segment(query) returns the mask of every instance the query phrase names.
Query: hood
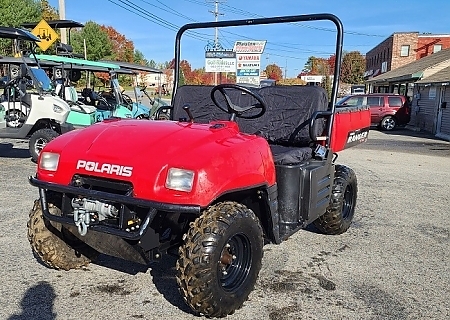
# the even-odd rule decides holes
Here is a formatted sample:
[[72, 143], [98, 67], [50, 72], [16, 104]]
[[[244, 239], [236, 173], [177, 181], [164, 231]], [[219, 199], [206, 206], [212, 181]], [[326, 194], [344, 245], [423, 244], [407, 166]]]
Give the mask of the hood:
[[[68, 185], [74, 174], [86, 175], [132, 182], [135, 197], [168, 203], [198, 204], [204, 206], [224, 190], [238, 189], [244, 186], [259, 185], [266, 183], [265, 175], [270, 174], [269, 182], [274, 183], [274, 168], [267, 142], [262, 138], [251, 135], [241, 134], [236, 123], [227, 121], [208, 124], [200, 124], [184, 122], [116, 119], [105, 121], [81, 130], [61, 136], [48, 143], [43, 151], [59, 153], [60, 157], [57, 171], [50, 174], [42, 171], [38, 171], [38, 179]], [[169, 168], [189, 170], [195, 173], [194, 186], [191, 193], [171, 190], [164, 188]]]

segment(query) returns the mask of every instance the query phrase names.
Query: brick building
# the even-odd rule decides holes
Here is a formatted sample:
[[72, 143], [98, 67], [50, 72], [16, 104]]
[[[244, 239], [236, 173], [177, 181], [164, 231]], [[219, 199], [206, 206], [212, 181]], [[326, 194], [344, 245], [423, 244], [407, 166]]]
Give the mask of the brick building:
[[[366, 70], [364, 74], [365, 79], [367, 80], [389, 71], [397, 68], [444, 49], [450, 48], [450, 34], [419, 34], [419, 32], [397, 32], [394, 33], [374, 48], [367, 52], [366, 57]], [[383, 91], [384, 87], [379, 90]]]

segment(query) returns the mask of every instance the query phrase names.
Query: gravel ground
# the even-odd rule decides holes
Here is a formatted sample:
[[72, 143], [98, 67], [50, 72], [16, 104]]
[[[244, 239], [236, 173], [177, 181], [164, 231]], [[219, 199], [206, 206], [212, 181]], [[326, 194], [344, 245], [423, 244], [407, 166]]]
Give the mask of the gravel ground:
[[[353, 167], [358, 177], [359, 191], [354, 223], [347, 233], [339, 236], [324, 236], [311, 231], [302, 230], [280, 245], [267, 245], [264, 249], [263, 266], [255, 290], [251, 293], [249, 301], [229, 319], [448, 319], [450, 315], [449, 228], [447, 224], [450, 186], [450, 143], [434, 139], [430, 136], [405, 130], [398, 130], [392, 133], [372, 131], [366, 144], [341, 152], [337, 162]], [[0, 193], [0, 271], [2, 285], [0, 289], [0, 319], [166, 319], [196, 319], [179, 295], [175, 279], [175, 258], [167, 257], [160, 263], [147, 267], [104, 256], [85, 270], [64, 272], [47, 269], [34, 258], [26, 236], [27, 217], [38, 192], [25, 180], [36, 171], [27, 151], [27, 142], [0, 139], [1, 188]]]

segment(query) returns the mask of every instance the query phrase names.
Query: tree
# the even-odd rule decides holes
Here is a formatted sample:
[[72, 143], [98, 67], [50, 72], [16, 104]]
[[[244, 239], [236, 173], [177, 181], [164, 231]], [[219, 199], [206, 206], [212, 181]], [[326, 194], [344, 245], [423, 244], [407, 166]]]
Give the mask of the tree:
[[88, 60], [92, 60], [96, 61], [102, 59], [108, 60], [112, 60], [113, 56], [113, 46], [109, 38], [107, 33], [96, 23], [92, 21], [88, 21], [82, 29], [73, 32], [71, 42], [75, 53], [80, 53], [84, 52], [84, 39], [86, 42], [86, 46], [87, 56]]
[[363, 84], [364, 82], [365, 58], [359, 51], [350, 51], [352, 52], [345, 53], [343, 57], [341, 71], [341, 78], [344, 83], [355, 84]]
[[267, 65], [265, 70], [267, 75], [268, 79], [273, 79], [277, 81], [278, 81], [283, 78], [283, 73], [281, 69], [278, 65], [274, 64], [270, 64], [268, 65]]
[[[0, 10], [1, 22], [1, 26], [18, 27], [24, 23], [31, 22], [40, 21], [42, 17], [41, 5], [41, 1], [31, 0], [1, 0]], [[0, 55], [13, 55], [12, 44], [10, 40], [6, 39], [0, 39]]]
[[[335, 59], [329, 58], [330, 59], [319, 58], [312, 56], [310, 57], [309, 57], [306, 63], [302, 73], [305, 75], [328, 75], [330, 74], [330, 70], [334, 70], [334, 63]], [[333, 67], [330, 65], [333, 64]]]
[[43, 19], [47, 21], [55, 20], [59, 19], [59, 14], [57, 10], [54, 7], [50, 6], [47, 0], [43, 0], [41, 1], [42, 19]]
[[42, 14], [41, 1], [31, 0], [1, 0], [0, 12], [1, 18], [1, 26], [19, 27], [23, 23], [40, 21], [42, 18]]
[[113, 55], [112, 60], [118, 61], [129, 62], [133, 62], [135, 57], [134, 54], [135, 54], [134, 45], [132, 41], [125, 38], [125, 36], [116, 31], [113, 27], [109, 26], [103, 26], [100, 26], [100, 29], [106, 33], [112, 45], [112, 51]]

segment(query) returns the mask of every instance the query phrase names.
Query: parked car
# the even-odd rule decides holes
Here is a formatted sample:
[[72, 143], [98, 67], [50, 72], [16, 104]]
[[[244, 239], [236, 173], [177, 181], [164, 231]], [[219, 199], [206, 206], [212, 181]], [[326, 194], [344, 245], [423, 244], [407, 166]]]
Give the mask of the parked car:
[[383, 130], [392, 130], [399, 125], [406, 125], [410, 120], [410, 106], [408, 100], [405, 96], [391, 93], [378, 93], [374, 94], [360, 94], [347, 96], [337, 102], [337, 107], [358, 106], [366, 105], [370, 106], [371, 116], [371, 123], [379, 128]]

